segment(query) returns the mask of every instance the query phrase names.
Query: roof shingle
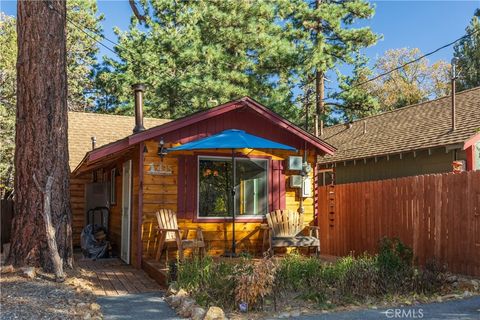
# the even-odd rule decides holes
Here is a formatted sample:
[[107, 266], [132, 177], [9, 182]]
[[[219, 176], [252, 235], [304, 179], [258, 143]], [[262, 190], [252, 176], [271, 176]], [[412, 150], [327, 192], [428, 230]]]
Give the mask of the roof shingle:
[[[71, 171], [75, 169], [87, 152], [91, 150], [91, 137], [96, 137], [96, 146], [99, 147], [123, 138], [132, 134], [132, 130], [135, 124], [134, 116], [126, 116], [94, 113], [76, 112], [68, 112], [68, 136], [69, 158], [69, 163]], [[166, 123], [171, 120], [166, 119], [144, 118], [144, 125], [146, 129]]]
[[[352, 123], [350, 129], [346, 123], [325, 128], [322, 139], [337, 148], [336, 154], [319, 158], [320, 164], [379, 156], [453, 144], [462, 143], [477, 132], [480, 127], [480, 87], [457, 93], [456, 100], [456, 130], [451, 132], [451, 96], [448, 96], [357, 120]], [[364, 125], [367, 129], [364, 134]]]

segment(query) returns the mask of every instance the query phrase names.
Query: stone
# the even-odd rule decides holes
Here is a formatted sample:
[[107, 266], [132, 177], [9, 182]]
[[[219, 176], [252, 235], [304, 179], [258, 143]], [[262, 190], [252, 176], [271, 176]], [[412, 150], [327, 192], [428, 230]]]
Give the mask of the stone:
[[188, 294], [185, 290], [181, 289], [176, 293], [176, 296], [185, 297], [189, 296], [188, 295]]
[[81, 302], [76, 305], [78, 308], [85, 308], [87, 304], [83, 302]]
[[479, 290], [480, 286], [480, 282], [476, 280], [473, 280], [472, 278], [471, 283], [476, 291]]
[[95, 303], [91, 303], [90, 305], [90, 309], [93, 311], [98, 311], [102, 308], [101, 307], [99, 304]]
[[225, 319], [225, 315], [223, 310], [221, 308], [213, 306], [209, 308], [204, 318], [204, 320], [223, 320]]
[[36, 275], [36, 271], [34, 267], [26, 267], [21, 269], [22, 271], [24, 276], [29, 279], [34, 279]]
[[182, 302], [185, 297], [177, 295], [171, 295], [173, 296], [168, 297], [167, 303], [174, 308], [176, 308], [180, 306]]
[[172, 282], [169, 286], [167, 290], [166, 295], [167, 297], [173, 295], [177, 294], [179, 290], [178, 287], [177, 283], [176, 282]]
[[464, 291], [463, 293], [463, 297], [468, 297], [472, 296], [472, 293], [468, 291]]
[[453, 283], [455, 282], [458, 281], [458, 277], [454, 275], [450, 275], [452, 276], [448, 276], [446, 280], [448, 281], [446, 282]]
[[197, 306], [192, 309], [191, 314], [190, 316], [192, 320], [203, 320], [205, 316], [206, 312], [203, 308]]
[[91, 314], [90, 313], [86, 313], [83, 317], [84, 320], [88, 320], [91, 319]]
[[290, 318], [290, 313], [288, 312], [283, 312], [279, 314], [278, 317], [279, 318]]
[[178, 314], [186, 318], [190, 317], [191, 313], [192, 313], [192, 309], [195, 305], [195, 301], [193, 299], [189, 298], [184, 298], [179, 308]]

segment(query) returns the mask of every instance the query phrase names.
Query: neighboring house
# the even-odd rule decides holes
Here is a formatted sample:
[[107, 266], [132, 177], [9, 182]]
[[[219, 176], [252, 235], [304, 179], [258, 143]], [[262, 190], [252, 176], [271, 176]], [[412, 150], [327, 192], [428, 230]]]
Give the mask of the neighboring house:
[[333, 179], [335, 184], [373, 180], [377, 180], [415, 175], [451, 172], [454, 161], [462, 161], [457, 164], [464, 164], [466, 170], [480, 169], [479, 153], [480, 149], [480, 87], [456, 93], [455, 129], [452, 130], [452, 98], [448, 96], [357, 120], [349, 124], [341, 124], [325, 128], [322, 140], [336, 147], [335, 154], [319, 158], [321, 176], [319, 178], [321, 184], [330, 184]]
[[[69, 160], [70, 170], [73, 171], [79, 164], [85, 156], [88, 151], [92, 150], [92, 137], [95, 137], [95, 146], [100, 147], [115, 141], [131, 134], [135, 118], [131, 116], [78, 112], [68, 112], [68, 136]], [[85, 175], [82, 177], [72, 177], [70, 182], [71, 186], [71, 203], [73, 218], [73, 239], [75, 247], [80, 245], [80, 234], [85, 224], [85, 216], [88, 209], [85, 202], [85, 183], [92, 180], [92, 176]], [[165, 123], [169, 121], [164, 119], [144, 118], [144, 124], [146, 128], [151, 128]], [[98, 176], [97, 180], [104, 178]]]
[[[288, 209], [296, 212], [303, 205], [305, 224], [315, 224], [315, 214], [317, 197], [314, 179], [318, 157], [333, 153], [335, 149], [320, 139], [296, 126], [250, 98], [246, 97], [132, 134], [132, 128], [139, 126], [133, 118], [121, 124], [124, 131], [116, 133], [117, 140], [110, 143], [110, 137], [101, 136], [117, 125], [106, 116], [86, 121], [76, 129], [71, 125], [72, 131], [84, 131], [84, 135], [77, 138], [82, 140], [84, 150], [74, 151], [75, 141], [70, 141], [71, 152], [76, 154], [72, 162], [72, 197], [74, 228], [74, 243], [78, 246], [81, 228], [86, 224], [86, 211], [96, 206], [105, 206], [110, 208], [109, 231], [110, 237], [122, 260], [137, 267], [142, 267], [143, 254], [148, 245], [142, 237], [145, 231], [142, 222], [151, 218], [158, 209], [170, 209], [176, 211], [180, 227], [201, 227], [210, 253], [222, 253], [229, 247], [232, 236], [232, 221], [226, 204], [227, 192], [222, 183], [228, 182], [232, 151], [220, 149], [178, 153], [164, 153], [167, 148], [189, 142], [230, 129], [239, 129], [254, 135], [293, 147], [298, 151], [236, 149], [236, 175], [239, 183], [234, 206], [237, 213], [236, 235], [238, 251], [260, 252], [262, 241], [261, 223], [265, 223], [265, 214], [275, 209]], [[309, 174], [308, 185], [309, 193], [301, 194], [300, 189], [290, 187], [290, 176], [299, 175], [299, 171], [288, 170], [286, 161], [291, 156], [302, 157], [307, 160], [313, 169]], [[90, 151], [89, 136], [97, 133], [97, 147]], [[141, 102], [136, 104], [137, 114], [141, 114]], [[79, 160], [81, 152], [85, 152], [83, 159]]]

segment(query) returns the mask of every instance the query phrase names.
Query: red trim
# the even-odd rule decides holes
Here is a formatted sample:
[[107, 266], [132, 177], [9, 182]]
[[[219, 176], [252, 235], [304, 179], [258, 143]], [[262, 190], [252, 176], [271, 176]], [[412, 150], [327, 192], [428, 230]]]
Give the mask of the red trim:
[[193, 219], [196, 217], [197, 197], [197, 177], [196, 160], [196, 156], [186, 156], [186, 163], [185, 161], [186, 169], [185, 171], [186, 175], [185, 179], [186, 183], [186, 189], [185, 200], [186, 204], [185, 209], [185, 218], [189, 219]]
[[177, 162], [178, 160], [178, 173], [177, 180], [178, 184], [177, 201], [177, 214], [179, 218], [186, 218], [185, 203], [186, 194], [185, 185], [185, 156], [179, 156]]
[[106, 156], [123, 150], [129, 147], [130, 145], [127, 137], [123, 139], [117, 141], [102, 147], [93, 150], [88, 153], [88, 162], [92, 162]]
[[474, 145], [476, 142], [480, 141], [480, 132], [467, 139], [464, 143], [464, 145], [463, 149], [465, 150], [470, 147]]
[[137, 237], [137, 264], [138, 268], [141, 268], [142, 262], [143, 249], [142, 238], [142, 233], [143, 201], [143, 186], [144, 164], [144, 154], [143, 152], [144, 148], [144, 144], [145, 143], [141, 142], [139, 148], [139, 195], [138, 214]]
[[299, 137], [306, 141], [316, 148], [327, 154], [334, 154], [335, 148], [316, 137], [305, 131], [268, 109], [249, 97], [245, 97], [216, 107], [206, 111], [198, 112], [192, 115], [176, 120], [164, 124], [136, 134], [131, 135], [123, 139], [91, 151], [88, 155], [88, 162], [94, 161], [113, 153], [124, 150], [129, 146], [154, 138], [185, 127], [231, 111], [240, 108], [250, 108], [282, 128]]

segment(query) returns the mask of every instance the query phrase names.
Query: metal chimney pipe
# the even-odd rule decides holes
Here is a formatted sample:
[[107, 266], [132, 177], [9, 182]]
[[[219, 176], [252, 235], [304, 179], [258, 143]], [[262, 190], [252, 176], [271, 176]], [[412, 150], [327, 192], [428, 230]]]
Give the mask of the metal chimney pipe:
[[135, 126], [133, 130], [133, 134], [134, 133], [140, 132], [145, 130], [145, 128], [143, 124], [143, 93], [145, 90], [145, 85], [140, 83], [132, 85], [132, 89], [134, 90], [135, 100]]
[[454, 57], [451, 61], [452, 74], [451, 79], [451, 130], [452, 132], [456, 130], [456, 79], [458, 75], [457, 76], [456, 67], [456, 63], [458, 62], [458, 58]]
[[96, 138], [97, 137], [93, 136], [91, 137], [92, 149], [93, 151], [96, 147]]

